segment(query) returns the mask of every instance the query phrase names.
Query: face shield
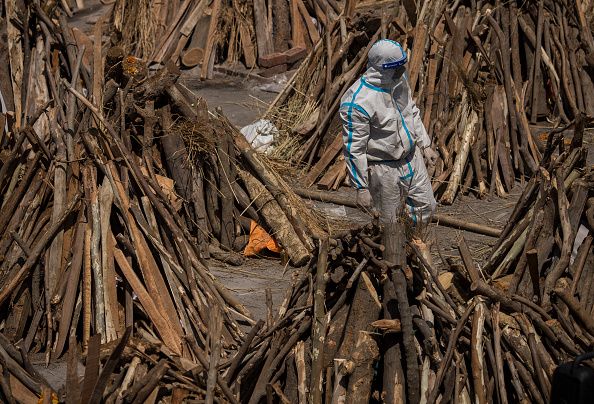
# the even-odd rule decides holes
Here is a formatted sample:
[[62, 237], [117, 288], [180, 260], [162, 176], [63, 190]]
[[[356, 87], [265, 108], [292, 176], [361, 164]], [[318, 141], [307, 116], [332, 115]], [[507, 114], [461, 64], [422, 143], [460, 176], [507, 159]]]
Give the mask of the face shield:
[[404, 63], [394, 67], [384, 67], [381, 72], [383, 76], [384, 76], [394, 81], [399, 81], [403, 76], [406, 71], [406, 69], [404, 65]]
[[390, 82], [399, 81], [403, 76], [406, 71], [405, 65], [406, 65], [408, 59], [407, 54], [403, 49], [399, 43], [391, 40], [384, 39], [376, 42], [369, 51], [368, 60], [368, 67], [373, 68], [380, 76], [381, 82]]

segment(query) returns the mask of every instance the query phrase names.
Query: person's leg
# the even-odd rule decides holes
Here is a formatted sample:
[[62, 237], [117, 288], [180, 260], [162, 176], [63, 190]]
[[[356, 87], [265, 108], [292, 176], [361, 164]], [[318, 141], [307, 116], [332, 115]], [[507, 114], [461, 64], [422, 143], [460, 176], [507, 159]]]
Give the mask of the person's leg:
[[405, 201], [409, 215], [415, 225], [420, 221], [427, 222], [435, 210], [436, 204], [430, 181], [420, 150], [418, 148], [411, 160], [401, 166], [399, 180], [401, 191], [405, 197]]
[[401, 203], [401, 198], [398, 175], [399, 171], [394, 163], [379, 163], [369, 164], [369, 187], [371, 195], [373, 199], [374, 208], [380, 213], [380, 221], [387, 223], [395, 221], [398, 217]]

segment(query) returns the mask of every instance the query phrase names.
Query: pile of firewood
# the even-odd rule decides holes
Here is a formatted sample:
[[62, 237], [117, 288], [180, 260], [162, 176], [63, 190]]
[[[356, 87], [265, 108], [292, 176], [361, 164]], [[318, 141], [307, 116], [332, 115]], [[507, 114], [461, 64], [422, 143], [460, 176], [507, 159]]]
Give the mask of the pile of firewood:
[[334, 24], [345, 7], [354, 7], [354, 1], [324, 0], [293, 0], [289, 1], [269, 0], [239, 1], [218, 0], [209, 3], [205, 0], [195, 2], [176, 0], [157, 1], [147, 0], [138, 1], [116, 0], [111, 18], [118, 45], [124, 47], [127, 52], [153, 63], [164, 63], [170, 60], [188, 68], [201, 65], [201, 78], [212, 78], [214, 63], [232, 66], [241, 63], [249, 69], [260, 68], [257, 72], [266, 76], [281, 73], [296, 66], [305, 56], [308, 49], [312, 49], [320, 39], [320, 33]]
[[170, 400], [174, 402], [185, 402], [189, 400], [203, 400], [208, 403], [219, 402], [238, 403], [236, 397], [218, 371], [217, 367], [229, 362], [218, 356], [224, 348], [221, 343], [222, 320], [220, 311], [214, 310], [210, 315], [208, 326], [210, 333], [205, 350], [192, 343], [191, 348], [198, 360], [191, 361], [172, 352], [150, 333], [144, 333], [140, 336], [131, 337], [130, 327], [119, 340], [102, 346], [99, 334], [92, 337], [86, 354], [84, 376], [81, 380], [78, 376], [77, 367], [81, 361], [75, 344], [68, 353], [67, 377], [65, 389], [60, 397], [67, 403], [131, 402], [138, 403], [156, 402], [160, 400]]
[[[295, 282], [274, 320], [270, 315], [265, 328], [251, 341], [246, 339], [245, 358], [238, 379], [242, 402], [256, 403], [265, 397], [282, 402], [343, 402], [368, 402], [372, 400], [388, 402], [549, 402], [552, 376], [556, 366], [590, 350], [594, 341], [592, 285], [594, 213], [593, 175], [585, 166], [586, 152], [581, 143], [584, 121], [578, 118], [571, 147], [567, 147], [561, 130], [550, 132], [539, 172], [529, 182], [492, 256], [483, 268], [474, 262], [464, 240], [460, 240], [461, 263], [448, 261], [438, 270], [427, 247], [418, 240], [407, 241], [405, 225], [398, 223], [380, 228], [372, 224], [336, 239], [320, 241], [317, 259]], [[584, 226], [585, 234], [576, 241], [579, 226]], [[578, 251], [570, 261], [574, 247]]]
[[2, 374], [0, 378], [0, 399], [5, 403], [24, 403], [37, 402], [41, 399], [44, 402], [54, 402], [58, 397], [49, 384], [33, 367], [27, 354], [23, 349], [18, 349], [14, 346], [0, 333], [0, 359]]
[[590, 27], [585, 16], [584, 2], [561, 3], [549, 1], [507, 2], [497, 6], [494, 2], [442, 1], [425, 3], [419, 11], [402, 7], [389, 14], [355, 15], [327, 32], [268, 111], [268, 116], [286, 135], [297, 139], [302, 148], [300, 153], [291, 154], [292, 161], [310, 166], [305, 181], [309, 187], [317, 182], [322, 189], [335, 189], [346, 177], [346, 167], [341, 155], [340, 124], [337, 112], [341, 95], [366, 70], [366, 56], [370, 45], [379, 38], [397, 39], [410, 54], [408, 65], [409, 82], [435, 149], [440, 157], [433, 175], [433, 186], [442, 203], [451, 204], [457, 193], [471, 191], [481, 197], [495, 193], [504, 197], [513, 187], [517, 179], [524, 180], [536, 173], [544, 146], [540, 126], [562, 126], [572, 121], [581, 112], [594, 116], [594, 85], [591, 76], [593, 43]]
[[[593, 298], [593, 275], [594, 251], [592, 247], [592, 232], [594, 228], [594, 175], [591, 167], [586, 167], [587, 145], [582, 146], [585, 121], [584, 117], [578, 117], [571, 143], [567, 143], [561, 129], [549, 133], [546, 149], [539, 172], [527, 184], [492, 254], [485, 264], [483, 271], [492, 279], [505, 285], [508, 292], [534, 302], [548, 312], [552, 311], [559, 316], [567, 316], [569, 311], [579, 321], [585, 321], [589, 333], [594, 332], [594, 324], [592, 320]], [[555, 295], [561, 299], [554, 302]], [[556, 155], [551, 152], [558, 148]]]
[[[424, 243], [406, 240], [409, 233], [403, 223], [381, 229], [376, 222], [331, 238], [308, 215], [291, 188], [220, 113], [209, 113], [204, 102], [176, 82], [180, 72], [173, 63], [151, 72], [143, 61], [119, 46], [102, 46], [102, 21], [97, 24], [91, 57], [77, 43], [62, 10], [34, 2], [23, 10], [8, 2], [2, 20], [9, 39], [22, 36], [0, 52], [9, 63], [0, 68], [0, 390], [4, 401], [56, 398], [46, 382], [32, 369], [27, 353], [42, 352], [48, 363], [67, 352], [69, 370], [65, 396], [57, 396], [70, 402], [141, 402], [167, 398], [257, 403], [265, 398], [284, 402], [305, 402], [309, 393], [315, 402], [347, 399], [366, 403], [371, 397], [391, 401], [547, 401], [554, 366], [588, 349], [594, 341], [592, 320], [594, 195], [592, 194], [592, 173], [584, 167], [583, 128], [591, 122], [580, 113], [570, 114], [575, 119], [549, 133], [537, 167], [491, 257], [481, 270], [461, 242], [462, 265], [449, 262], [438, 271]], [[272, 233], [294, 265], [309, 265], [298, 275], [275, 318], [270, 307], [266, 321], [254, 322], [240, 302], [210, 274], [205, 259], [210, 256], [238, 264], [253, 220]], [[340, 66], [344, 77], [332, 86], [331, 71], [325, 70], [323, 88], [332, 88], [316, 119], [322, 119], [321, 131], [333, 124], [329, 117], [339, 94], [363, 67], [369, 39], [361, 22], [365, 22], [377, 38], [383, 30], [393, 29], [386, 18], [361, 19], [359, 28], [344, 36], [347, 48], [358, 46], [358, 56]], [[309, 157], [322, 141], [322, 131], [309, 144]], [[86, 369], [81, 383], [76, 368], [83, 357]], [[574, 247], [581, 226], [587, 231], [578, 249]], [[335, 53], [329, 64], [338, 67], [342, 53]], [[572, 128], [573, 140], [565, 142], [564, 133]], [[288, 102], [289, 94], [281, 94], [279, 102]]]
[[[210, 274], [205, 259], [210, 256], [238, 265], [244, 260], [241, 254], [253, 220], [272, 233], [294, 265], [303, 265], [310, 259], [316, 227], [301, 220], [299, 200], [284, 181], [251, 148], [243, 136], [222, 115], [209, 113], [204, 102], [176, 82], [179, 72], [171, 63], [152, 74], [141, 60], [124, 54], [121, 48], [101, 46], [101, 21], [97, 26], [92, 58], [85, 61], [85, 47], [77, 47], [63, 10], [33, 3], [25, 9], [5, 8], [10, 35], [21, 35], [27, 40], [11, 42], [11, 49], [0, 49], [10, 63], [1, 70], [3, 107], [0, 142], [0, 295], [2, 334], [24, 352], [42, 352], [49, 363], [69, 351], [85, 352], [88, 366], [98, 345], [126, 339], [131, 332], [158, 345], [186, 371], [197, 366], [193, 383], [183, 378], [191, 393], [202, 398], [208, 389], [212, 399], [216, 362], [225, 361], [246, 337], [240, 326], [255, 323], [237, 298]], [[132, 371], [126, 380], [123, 372], [116, 380], [131, 400], [143, 401], [129, 391], [132, 381], [147, 382]], [[90, 382], [90, 390], [100, 382], [105, 389], [113, 368]], [[156, 365], [154, 372], [172, 375], [172, 365]], [[103, 389], [93, 393], [105, 398], [115, 392]], [[153, 360], [139, 353], [142, 362], [154, 366]], [[40, 395], [39, 384], [29, 392]], [[219, 393], [229, 395], [222, 383]], [[152, 394], [155, 384], [144, 393]]]

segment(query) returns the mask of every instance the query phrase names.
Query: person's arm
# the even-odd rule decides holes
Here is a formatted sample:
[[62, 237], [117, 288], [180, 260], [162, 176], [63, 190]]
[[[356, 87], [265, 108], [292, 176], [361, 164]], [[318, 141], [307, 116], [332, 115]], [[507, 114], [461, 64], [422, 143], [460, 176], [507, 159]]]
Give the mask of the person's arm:
[[412, 102], [412, 112], [414, 129], [418, 147], [421, 149], [428, 171], [432, 176], [433, 174], [438, 157], [437, 152], [431, 148], [431, 140], [426, 130], [422, 121], [420, 111], [414, 102]]
[[418, 146], [423, 150], [431, 146], [431, 139], [428, 134], [423, 123], [420, 111], [416, 105], [413, 100], [412, 105], [412, 113], [413, 119], [414, 131], [417, 141]]
[[343, 149], [349, 175], [353, 186], [358, 189], [368, 189], [367, 167], [367, 145], [369, 137], [369, 116], [364, 109], [358, 106], [343, 104], [340, 110], [340, 115], [342, 122]]

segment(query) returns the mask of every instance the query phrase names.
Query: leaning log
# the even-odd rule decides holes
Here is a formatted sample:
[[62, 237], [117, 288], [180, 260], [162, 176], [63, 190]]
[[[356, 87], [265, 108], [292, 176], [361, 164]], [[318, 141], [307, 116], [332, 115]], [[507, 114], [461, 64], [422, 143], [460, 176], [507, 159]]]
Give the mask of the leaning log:
[[284, 214], [278, 203], [268, 190], [253, 176], [247, 172], [239, 169], [238, 173], [249, 193], [251, 199], [253, 200], [266, 224], [272, 231], [275, 238], [286, 251], [293, 265], [298, 266], [304, 265], [308, 260], [310, 255], [307, 249], [300, 240], [293, 227]]

